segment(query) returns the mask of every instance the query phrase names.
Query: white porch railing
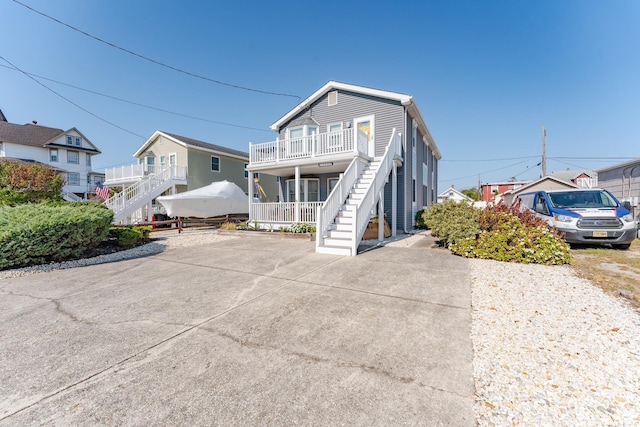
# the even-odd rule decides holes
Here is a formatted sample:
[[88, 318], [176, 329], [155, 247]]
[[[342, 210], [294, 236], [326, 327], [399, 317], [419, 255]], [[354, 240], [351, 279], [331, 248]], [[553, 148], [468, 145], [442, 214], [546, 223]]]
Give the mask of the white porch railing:
[[351, 190], [361, 175], [367, 164], [359, 157], [355, 157], [343, 174], [342, 178], [338, 182], [330, 194], [320, 208], [317, 217], [316, 236], [316, 247], [320, 246], [323, 242], [323, 236], [329, 229], [333, 221], [349, 195]]
[[140, 179], [149, 174], [155, 173], [155, 165], [137, 164], [129, 165], [111, 168], [105, 170], [105, 182], [109, 184], [116, 182], [128, 182]]
[[276, 202], [274, 203], [251, 203], [250, 221], [255, 221], [259, 223], [281, 223], [285, 224], [302, 223], [316, 223], [317, 212], [323, 202]]
[[364, 133], [364, 142], [359, 134], [356, 144], [354, 141], [354, 133], [353, 129], [345, 129], [340, 131], [321, 133], [303, 137], [278, 140], [271, 142], [250, 145], [250, 164], [256, 164], [277, 162], [285, 160], [291, 160], [343, 153], [350, 153], [367, 155], [367, 138]]
[[375, 206], [385, 185], [388, 175], [392, 169], [394, 160], [397, 154], [400, 153], [401, 141], [400, 136], [394, 127], [389, 143], [386, 148], [377, 172], [373, 181], [367, 190], [357, 207], [355, 221], [355, 225], [352, 231], [352, 242], [351, 253], [356, 255], [358, 245], [366, 227], [369, 222], [371, 209]]

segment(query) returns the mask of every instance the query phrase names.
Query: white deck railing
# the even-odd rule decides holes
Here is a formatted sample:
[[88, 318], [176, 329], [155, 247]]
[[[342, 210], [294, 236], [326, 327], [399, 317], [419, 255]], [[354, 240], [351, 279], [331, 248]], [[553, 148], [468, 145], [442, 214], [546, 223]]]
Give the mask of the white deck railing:
[[344, 153], [367, 154], [367, 138], [365, 137], [364, 143], [359, 135], [357, 143], [354, 143], [354, 133], [353, 129], [345, 129], [340, 131], [321, 133], [303, 137], [278, 140], [271, 142], [256, 144], [250, 144], [250, 164], [257, 164], [277, 162], [285, 160], [292, 160]]
[[388, 175], [392, 169], [394, 160], [396, 156], [400, 151], [401, 142], [399, 135], [394, 127], [389, 143], [386, 148], [377, 172], [374, 179], [361, 200], [357, 207], [355, 225], [352, 231], [352, 242], [351, 253], [356, 255], [358, 245], [366, 227], [370, 219], [370, 213], [373, 208], [379, 199], [381, 191], [383, 191]]
[[303, 223], [316, 223], [317, 212], [323, 202], [276, 202], [274, 203], [251, 203], [250, 221], [255, 221], [259, 223], [280, 223], [284, 224]]
[[137, 164], [134, 164], [105, 169], [105, 182], [109, 184], [116, 182], [126, 182], [135, 181], [142, 178], [147, 175], [155, 173], [155, 165]]
[[322, 245], [324, 235], [329, 229], [334, 219], [345, 202], [350, 192], [362, 173], [366, 165], [364, 161], [359, 157], [355, 157], [343, 174], [342, 178], [338, 182], [319, 210], [317, 217], [317, 230], [316, 247]]

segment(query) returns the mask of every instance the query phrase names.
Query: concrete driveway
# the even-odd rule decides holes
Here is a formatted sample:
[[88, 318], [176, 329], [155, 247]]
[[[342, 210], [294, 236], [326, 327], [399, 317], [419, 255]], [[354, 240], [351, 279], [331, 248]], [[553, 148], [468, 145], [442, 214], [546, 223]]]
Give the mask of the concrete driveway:
[[171, 250], [146, 258], [0, 280], [0, 425], [363, 425], [476, 425], [473, 411], [472, 346], [470, 338], [470, 287], [466, 260], [432, 248], [427, 236], [410, 248], [388, 247], [375, 249], [353, 258], [315, 254], [313, 241], [246, 237], [205, 245]]

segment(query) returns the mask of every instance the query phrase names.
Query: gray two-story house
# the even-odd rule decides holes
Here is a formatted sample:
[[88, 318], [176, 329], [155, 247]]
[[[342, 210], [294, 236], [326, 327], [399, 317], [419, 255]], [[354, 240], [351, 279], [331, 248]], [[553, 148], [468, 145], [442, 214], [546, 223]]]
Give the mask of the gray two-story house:
[[392, 233], [407, 232], [413, 228], [417, 211], [436, 202], [438, 162], [441, 155], [412, 96], [404, 94], [333, 81], [329, 81], [323, 86], [275, 122], [271, 127], [277, 134], [275, 141], [250, 145], [249, 171], [276, 176], [279, 184], [279, 199], [277, 203], [250, 203], [250, 220], [264, 227], [275, 227], [297, 223], [317, 223], [317, 252], [354, 255], [371, 216], [385, 217], [391, 226]]

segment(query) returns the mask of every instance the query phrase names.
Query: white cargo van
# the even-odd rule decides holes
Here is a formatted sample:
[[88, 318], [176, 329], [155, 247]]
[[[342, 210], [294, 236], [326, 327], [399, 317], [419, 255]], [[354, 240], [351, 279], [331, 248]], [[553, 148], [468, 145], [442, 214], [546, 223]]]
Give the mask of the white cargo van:
[[537, 191], [518, 195], [514, 203], [520, 198], [521, 207], [534, 211], [538, 217], [545, 219], [549, 225], [554, 227], [564, 234], [565, 241], [572, 243], [595, 244], [609, 244], [622, 249], [627, 249], [636, 237], [637, 228], [636, 222], [631, 214], [611, 193], [603, 189], [571, 189], [567, 190]]

